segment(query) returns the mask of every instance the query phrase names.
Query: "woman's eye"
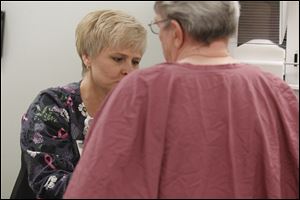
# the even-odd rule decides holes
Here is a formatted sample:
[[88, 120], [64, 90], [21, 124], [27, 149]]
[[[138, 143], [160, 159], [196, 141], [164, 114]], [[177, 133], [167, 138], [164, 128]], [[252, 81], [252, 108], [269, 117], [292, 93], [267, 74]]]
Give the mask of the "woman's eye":
[[112, 58], [115, 62], [119, 62], [118, 63], [123, 61], [123, 58], [119, 57], [112, 57]]
[[139, 65], [140, 61], [133, 60], [132, 63], [135, 67], [136, 66]]

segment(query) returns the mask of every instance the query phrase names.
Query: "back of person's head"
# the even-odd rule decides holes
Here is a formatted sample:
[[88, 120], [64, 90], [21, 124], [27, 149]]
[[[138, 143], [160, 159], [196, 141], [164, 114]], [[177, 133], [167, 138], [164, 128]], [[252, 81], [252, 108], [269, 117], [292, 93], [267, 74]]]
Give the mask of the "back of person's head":
[[[102, 50], [106, 48], [119, 49], [125, 49], [129, 48], [133, 51], [138, 51], [142, 54], [144, 53], [146, 46], [146, 30], [141, 23], [137, 21], [134, 17], [127, 14], [121, 11], [117, 10], [98, 10], [90, 13], [85, 16], [78, 25], [76, 31], [76, 45], [78, 53], [81, 59], [83, 55], [87, 55], [93, 57], [97, 56]], [[82, 61], [83, 69], [82, 74], [85, 74], [86, 70], [86, 67]]]
[[177, 21], [181, 26], [186, 34], [187, 34], [195, 40], [201, 43], [208, 44], [217, 39], [224, 38], [228, 38], [235, 34], [237, 29], [240, 12], [240, 7], [238, 1], [156, 1], [154, 8], [156, 13], [160, 15], [164, 19], [173, 19]]

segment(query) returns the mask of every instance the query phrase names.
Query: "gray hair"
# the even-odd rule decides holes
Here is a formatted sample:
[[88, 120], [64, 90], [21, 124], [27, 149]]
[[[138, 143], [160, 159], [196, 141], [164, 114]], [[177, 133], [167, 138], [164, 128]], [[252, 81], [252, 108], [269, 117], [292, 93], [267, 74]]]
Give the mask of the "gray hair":
[[228, 38], [234, 35], [237, 29], [240, 12], [240, 6], [238, 1], [156, 1], [154, 7], [155, 12], [165, 18], [172, 19], [176, 20], [181, 26], [187, 34], [191, 36], [194, 40], [209, 45], [213, 41], [220, 38]]

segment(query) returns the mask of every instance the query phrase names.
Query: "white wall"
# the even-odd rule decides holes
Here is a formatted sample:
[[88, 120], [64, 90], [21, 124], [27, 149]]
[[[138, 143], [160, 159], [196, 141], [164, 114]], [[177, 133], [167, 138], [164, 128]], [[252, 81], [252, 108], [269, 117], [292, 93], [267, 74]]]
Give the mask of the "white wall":
[[133, 15], [139, 19], [148, 31], [148, 47], [141, 63], [142, 68], [164, 60], [162, 54], [158, 36], [152, 34], [147, 25], [152, 19], [154, 15], [153, 8], [154, 2], [107, 2], [103, 1], [91, 2], [87, 1], [83, 2], [33, 2], [1, 1], [1, 10], [6, 11], [3, 53], [1, 60], [1, 198], [9, 198], [20, 167], [20, 125], [21, 117], [40, 90], [53, 86], [57, 86], [71, 82], [80, 80], [81, 76], [81, 63], [75, 48], [75, 29], [78, 23], [88, 12], [100, 9], [119, 9]]

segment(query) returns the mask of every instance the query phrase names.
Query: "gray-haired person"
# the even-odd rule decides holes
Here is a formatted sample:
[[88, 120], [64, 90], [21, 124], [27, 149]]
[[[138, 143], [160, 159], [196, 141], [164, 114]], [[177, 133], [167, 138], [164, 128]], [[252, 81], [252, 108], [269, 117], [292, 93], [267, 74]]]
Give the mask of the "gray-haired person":
[[230, 56], [227, 47], [229, 39], [236, 31], [239, 14], [239, 3], [232, 1], [160, 1], [155, 3], [156, 18], [150, 25], [153, 32], [159, 34], [166, 62], [153, 67], [133, 72], [117, 86], [96, 118], [81, 159], [78, 164], [65, 194], [65, 198], [273, 198], [299, 198], [299, 106], [297, 98], [290, 87], [280, 79], [255, 67], [241, 63]]

